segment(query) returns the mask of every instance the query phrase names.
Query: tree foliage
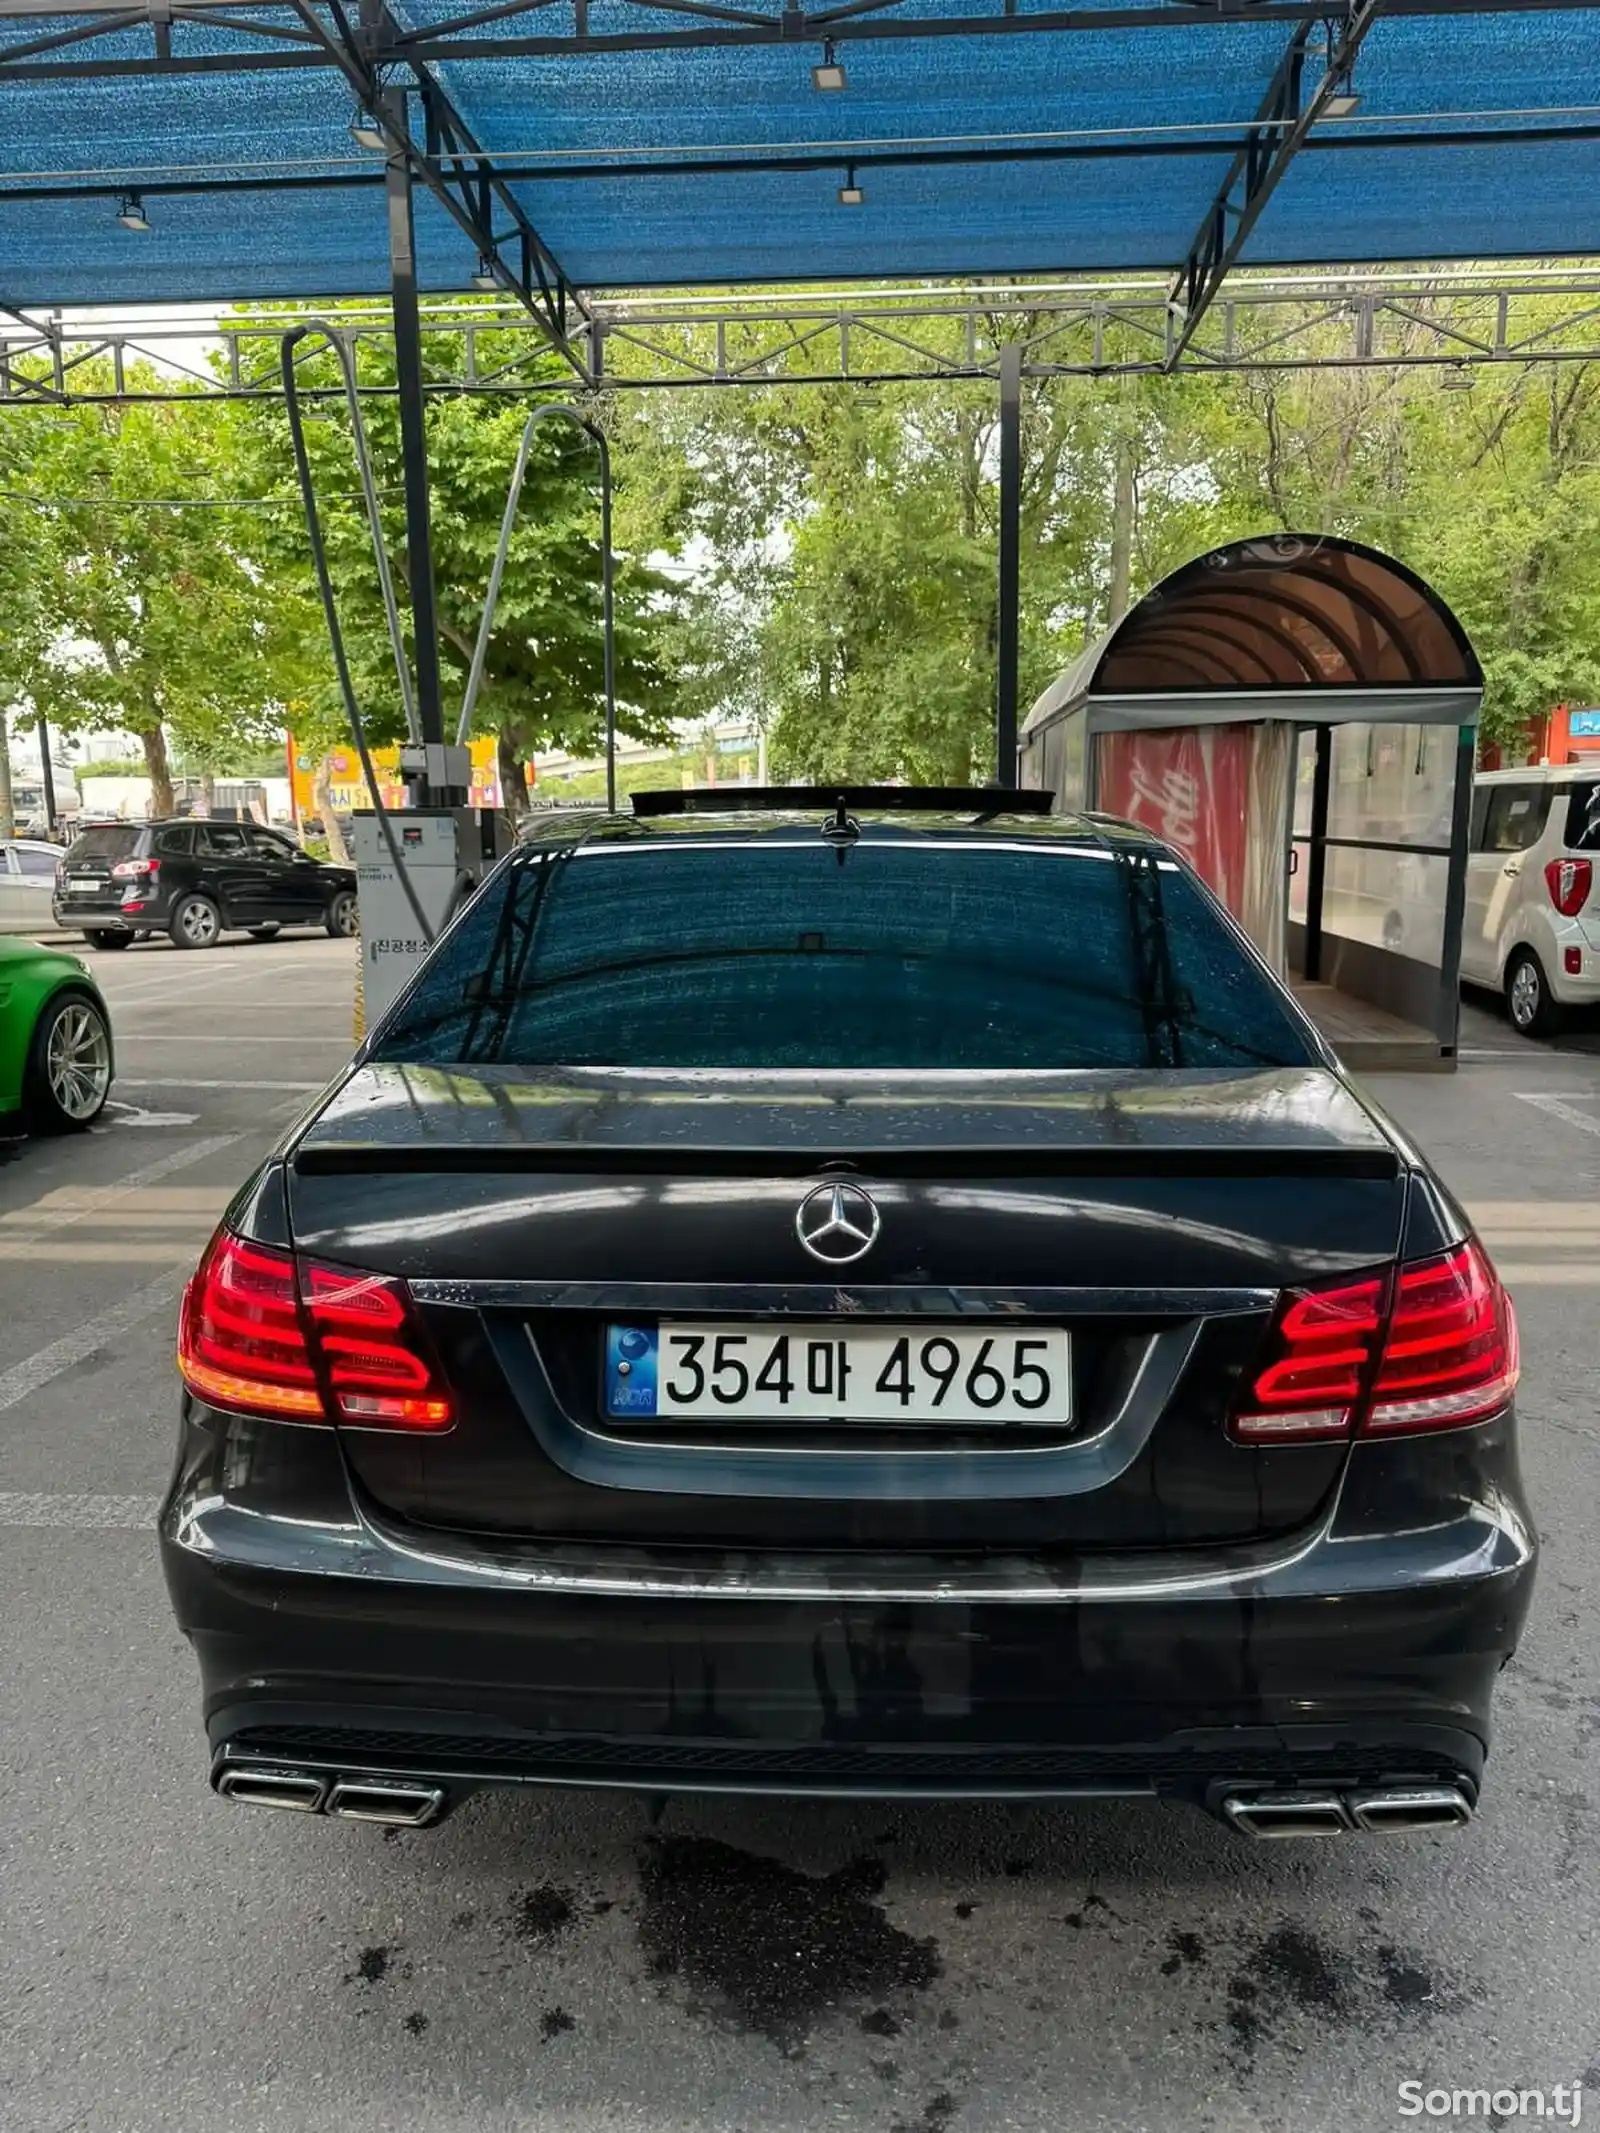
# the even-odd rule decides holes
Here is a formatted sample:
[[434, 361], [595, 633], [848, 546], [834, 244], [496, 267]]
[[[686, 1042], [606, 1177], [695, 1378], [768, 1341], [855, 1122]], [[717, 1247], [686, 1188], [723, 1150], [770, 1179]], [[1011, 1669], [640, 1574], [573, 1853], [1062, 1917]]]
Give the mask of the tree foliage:
[[[951, 376], [868, 388], [779, 382], [739, 391], [620, 393], [602, 410], [616, 465], [618, 686], [623, 730], [650, 739], [733, 713], [764, 725], [776, 775], [964, 779], [992, 768], [996, 649], [997, 425], [992, 383]], [[1465, 372], [1338, 368], [1330, 326], [1326, 367], [1180, 377], [1059, 375], [1025, 382], [1020, 639], [1023, 704], [1124, 606], [1170, 570], [1222, 540], [1284, 529], [1342, 534], [1388, 550], [1434, 583], [1467, 625], [1486, 670], [1485, 729], [1508, 738], [1557, 701], [1600, 701], [1600, 366], [1509, 364]], [[42, 713], [67, 733], [112, 725], [139, 735], [160, 799], [169, 740], [193, 766], [235, 767], [271, 747], [285, 724], [318, 754], [347, 738], [313, 580], [282, 407], [195, 399], [175, 405], [0, 409], [0, 705], [20, 728]], [[489, 653], [477, 726], [498, 736], [507, 783], [534, 749], [596, 750], [603, 707], [596, 460], [589, 440], [553, 423], [537, 431]], [[459, 706], [517, 444], [530, 404], [568, 386], [557, 365], [512, 336], [479, 340], [480, 364], [515, 363], [524, 393], [429, 399], [428, 439], [447, 722]], [[374, 740], [398, 738], [401, 706], [332, 358], [312, 352], [304, 361], [310, 441], [340, 613]], [[360, 362], [386, 532], [409, 630], [406, 539], [392, 356], [363, 341]], [[1105, 357], [1148, 354], [1109, 327]], [[950, 320], [946, 355], [959, 364], [961, 322]]]

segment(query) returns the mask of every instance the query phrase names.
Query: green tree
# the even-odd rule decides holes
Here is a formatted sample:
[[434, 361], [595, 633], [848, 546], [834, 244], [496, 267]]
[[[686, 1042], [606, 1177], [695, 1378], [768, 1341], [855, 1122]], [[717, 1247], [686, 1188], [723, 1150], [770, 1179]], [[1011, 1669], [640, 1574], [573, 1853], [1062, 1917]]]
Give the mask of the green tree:
[[21, 630], [12, 640], [6, 682], [25, 723], [44, 715], [65, 735], [93, 728], [122, 728], [139, 738], [157, 813], [172, 809], [168, 734], [203, 760], [233, 745], [268, 742], [281, 721], [272, 686], [272, 603], [237, 538], [239, 470], [215, 404], [197, 399], [178, 403], [7, 409], [0, 417], [13, 564], [27, 579]]

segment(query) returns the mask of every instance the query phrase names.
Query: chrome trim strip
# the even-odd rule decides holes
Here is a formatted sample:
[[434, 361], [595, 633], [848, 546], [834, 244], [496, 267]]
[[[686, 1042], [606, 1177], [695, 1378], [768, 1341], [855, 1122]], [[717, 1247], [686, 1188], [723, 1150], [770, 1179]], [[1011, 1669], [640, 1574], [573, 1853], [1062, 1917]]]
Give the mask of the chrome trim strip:
[[412, 1295], [421, 1303], [483, 1309], [576, 1310], [767, 1318], [852, 1316], [900, 1318], [1148, 1317], [1194, 1318], [1244, 1315], [1271, 1310], [1278, 1292], [1275, 1288], [982, 1287], [825, 1284], [772, 1285], [626, 1282], [560, 1282], [510, 1279], [468, 1280], [421, 1278], [409, 1281]]

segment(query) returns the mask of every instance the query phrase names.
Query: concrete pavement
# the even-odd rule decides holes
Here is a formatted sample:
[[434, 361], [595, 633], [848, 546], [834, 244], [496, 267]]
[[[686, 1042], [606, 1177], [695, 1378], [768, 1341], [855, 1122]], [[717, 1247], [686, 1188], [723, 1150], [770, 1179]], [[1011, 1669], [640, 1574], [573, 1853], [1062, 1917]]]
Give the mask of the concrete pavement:
[[182, 955], [161, 946], [93, 959], [117, 1021], [122, 1111], [88, 1140], [27, 1146], [0, 1160], [0, 1869], [0, 2126], [29, 2133], [546, 2133], [855, 2133], [1138, 2133], [1354, 2133], [1399, 2126], [1397, 2083], [1526, 2087], [1600, 2076], [1600, 1636], [1600, 1397], [1600, 1059], [1527, 1045], [1488, 1015], [1469, 1015], [1470, 1064], [1454, 1078], [1387, 1079], [1377, 1090], [1471, 1207], [1516, 1290], [1525, 1340], [1525, 1456], [1548, 1551], [1530, 1639], [1504, 1685], [1500, 1741], [1481, 1820], [1455, 1839], [1250, 1848], [1194, 1816], [1109, 1805], [1066, 1811], [673, 1803], [656, 1826], [638, 1801], [580, 1796], [479, 1797], [439, 1833], [392, 1834], [231, 1808], [208, 1794], [194, 1668], [168, 1616], [147, 1521], [173, 1448], [172, 1320], [177, 1289], [233, 1187], [348, 1048], [351, 945], [307, 938]]

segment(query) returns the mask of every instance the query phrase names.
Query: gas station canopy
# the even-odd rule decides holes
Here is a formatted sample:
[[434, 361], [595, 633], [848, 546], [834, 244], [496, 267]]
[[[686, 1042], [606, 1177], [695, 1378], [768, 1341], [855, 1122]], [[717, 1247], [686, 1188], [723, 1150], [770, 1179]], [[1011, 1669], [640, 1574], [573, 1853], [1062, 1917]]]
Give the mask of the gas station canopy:
[[131, 0], [0, 0], [0, 305], [355, 296], [391, 287], [384, 164], [402, 152], [416, 181], [416, 279], [424, 291], [464, 290], [488, 268], [558, 325], [585, 288], [1160, 268], [1173, 272], [1175, 300], [1197, 317], [1233, 265], [1565, 255], [1600, 250], [1600, 6], [1542, 0], [1082, 0], [1066, 12], [1019, 0], [843, 0], [808, 12], [770, 0], [350, 0]]

